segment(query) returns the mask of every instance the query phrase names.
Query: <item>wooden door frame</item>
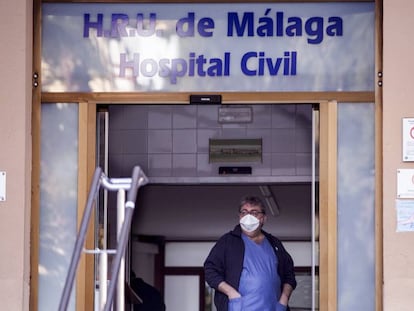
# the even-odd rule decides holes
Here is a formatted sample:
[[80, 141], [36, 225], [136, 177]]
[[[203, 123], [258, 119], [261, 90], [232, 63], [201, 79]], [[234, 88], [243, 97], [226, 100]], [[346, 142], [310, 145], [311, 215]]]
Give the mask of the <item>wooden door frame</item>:
[[[319, 270], [320, 276], [320, 311], [332, 311], [337, 309], [337, 236], [336, 232], [337, 218], [337, 207], [336, 203], [337, 195], [336, 179], [337, 149], [337, 101], [322, 100], [314, 103], [319, 105], [320, 113], [320, 153], [319, 173], [320, 185], [319, 189], [320, 229], [319, 237], [320, 241], [320, 266]], [[89, 183], [94, 173], [96, 162], [96, 118], [98, 105], [96, 101], [79, 102], [79, 156], [78, 215], [82, 215], [89, 189]], [[80, 264], [77, 281], [77, 310], [89, 310], [93, 307], [94, 287], [94, 263], [93, 256], [84, 256]], [[224, 104], [235, 103], [256, 104], [259, 100], [246, 101], [244, 94], [231, 94], [228, 99], [224, 96]], [[266, 95], [266, 102], [274, 104], [286, 104], [286, 101], [278, 101], [277, 93], [272, 96]], [[86, 247], [94, 247], [94, 239], [93, 232], [88, 235]], [[135, 94], [138, 103], [151, 103], [146, 93], [139, 101], [139, 95]], [[61, 94], [57, 94], [60, 100], [48, 98], [47, 102], [62, 102]], [[154, 101], [159, 102], [165, 95], [154, 94]], [[32, 297], [33, 310], [37, 310], [37, 297]], [[38, 263], [37, 257], [32, 263], [33, 272]], [[262, 96], [264, 94], [251, 94], [252, 99]], [[32, 284], [33, 291], [37, 294], [37, 285]], [[114, 104], [124, 104], [123, 101], [113, 100]], [[308, 99], [302, 98], [301, 103], [309, 103]], [[45, 98], [54, 96], [49, 93]], [[38, 280], [37, 275], [31, 280]], [[168, 99], [172, 100], [171, 93]], [[173, 104], [177, 104], [176, 98]], [[189, 103], [180, 102], [184, 105]], [[65, 102], [70, 101], [66, 98]], [[291, 100], [290, 104], [295, 103]]]

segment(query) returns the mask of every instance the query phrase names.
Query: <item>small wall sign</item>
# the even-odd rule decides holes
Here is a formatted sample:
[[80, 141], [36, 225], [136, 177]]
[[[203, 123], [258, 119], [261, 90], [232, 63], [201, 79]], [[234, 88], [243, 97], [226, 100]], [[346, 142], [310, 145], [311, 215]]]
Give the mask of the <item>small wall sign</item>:
[[401, 159], [405, 162], [414, 161], [414, 118], [403, 118], [403, 159]]
[[4, 171], [0, 171], [0, 202], [2, 201], [6, 201], [6, 172]]
[[414, 169], [398, 169], [397, 172], [397, 197], [400, 198], [414, 198]]
[[262, 162], [262, 138], [258, 139], [209, 139], [209, 163], [226, 162]]

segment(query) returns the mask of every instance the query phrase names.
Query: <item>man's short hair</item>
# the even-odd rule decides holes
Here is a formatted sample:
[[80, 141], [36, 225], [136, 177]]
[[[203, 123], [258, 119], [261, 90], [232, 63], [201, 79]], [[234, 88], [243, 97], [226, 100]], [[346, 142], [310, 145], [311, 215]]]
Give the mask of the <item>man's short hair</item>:
[[239, 213], [240, 211], [244, 205], [248, 204], [253, 206], [257, 206], [260, 207], [260, 208], [263, 213], [267, 212], [265, 210], [265, 206], [263, 202], [259, 197], [255, 196], [246, 196], [241, 199], [239, 207]]

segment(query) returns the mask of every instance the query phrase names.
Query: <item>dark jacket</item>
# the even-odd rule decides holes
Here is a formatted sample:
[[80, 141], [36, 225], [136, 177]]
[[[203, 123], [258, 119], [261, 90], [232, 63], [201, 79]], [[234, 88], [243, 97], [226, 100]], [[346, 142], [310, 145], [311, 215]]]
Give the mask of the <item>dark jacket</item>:
[[[224, 294], [217, 290], [219, 285], [222, 281], [226, 282], [238, 291], [239, 283], [242, 271], [244, 258], [244, 243], [241, 236], [242, 231], [239, 224], [234, 229], [221, 237], [213, 247], [204, 263], [205, 278], [207, 283], [216, 290], [214, 300], [218, 311], [228, 311], [228, 297]], [[295, 289], [296, 283], [293, 260], [282, 244], [280, 240], [265, 231], [262, 231], [272, 246], [278, 259], [278, 265], [277, 270], [281, 280], [281, 285], [283, 289], [283, 284], [289, 284]]]
[[131, 281], [131, 287], [138, 296], [142, 301], [142, 304], [134, 304], [134, 311], [165, 311], [166, 309], [163, 298], [160, 292], [154, 287], [147, 283], [141, 278], [136, 278]]

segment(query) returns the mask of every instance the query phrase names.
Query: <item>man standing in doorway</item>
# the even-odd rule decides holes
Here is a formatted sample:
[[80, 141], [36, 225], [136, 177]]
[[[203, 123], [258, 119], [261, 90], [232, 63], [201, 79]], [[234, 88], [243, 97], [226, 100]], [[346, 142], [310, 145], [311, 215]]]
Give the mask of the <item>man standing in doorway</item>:
[[218, 311], [284, 311], [289, 310], [288, 303], [290, 296], [296, 285], [293, 260], [279, 239], [266, 232], [262, 228], [266, 220], [265, 206], [259, 197], [245, 197], [241, 202], [239, 208], [239, 224], [231, 231], [223, 235], [213, 247], [204, 263], [205, 279], [210, 286], [215, 289], [215, 304]]

